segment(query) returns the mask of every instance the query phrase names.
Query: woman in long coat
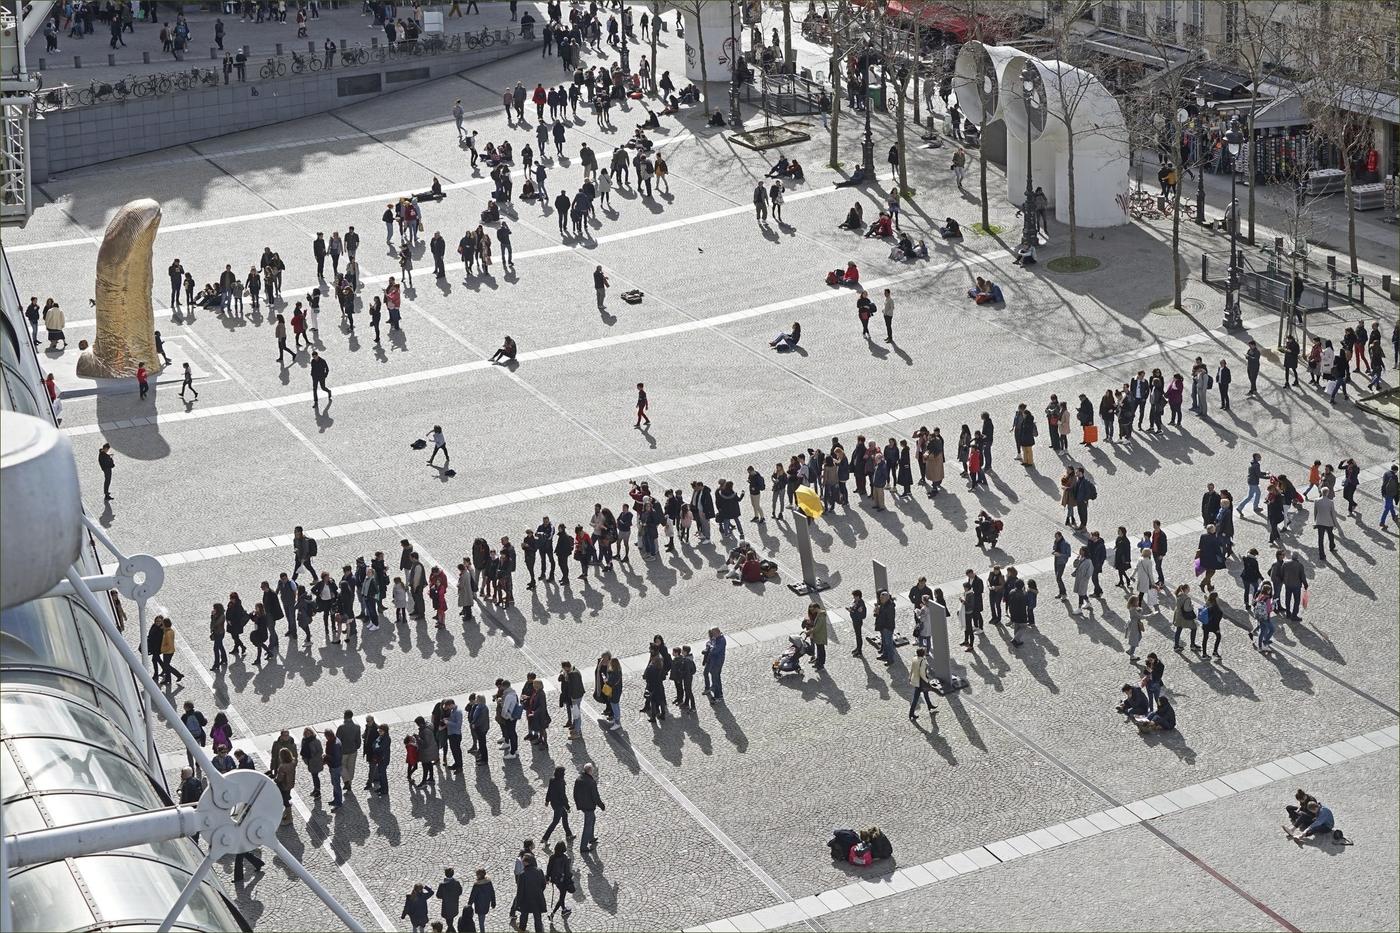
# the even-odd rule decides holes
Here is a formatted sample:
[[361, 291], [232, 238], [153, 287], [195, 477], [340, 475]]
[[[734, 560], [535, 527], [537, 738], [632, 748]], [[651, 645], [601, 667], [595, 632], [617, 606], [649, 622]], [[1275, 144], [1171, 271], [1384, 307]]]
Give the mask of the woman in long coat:
[[457, 604], [460, 610], [462, 618], [466, 620], [471, 620], [473, 616], [472, 612], [474, 596], [474, 590], [471, 571], [468, 563], [464, 561], [457, 566], [458, 578], [456, 586], [457, 592]]

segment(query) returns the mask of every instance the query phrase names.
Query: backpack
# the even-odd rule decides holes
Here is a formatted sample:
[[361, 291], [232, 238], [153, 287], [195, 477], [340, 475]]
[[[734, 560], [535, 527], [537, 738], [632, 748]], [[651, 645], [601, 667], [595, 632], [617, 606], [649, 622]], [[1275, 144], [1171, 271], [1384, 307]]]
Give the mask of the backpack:
[[870, 848], [866, 843], [860, 843], [850, 848], [848, 860], [851, 864], [865, 866], [872, 864], [873, 858]]
[[517, 721], [521, 719], [523, 712], [523, 705], [517, 700], [510, 716], [511, 721]]
[[316, 539], [308, 537], [307, 540], [307, 553], [309, 557], [314, 557], [318, 555], [318, 547]]
[[839, 270], [833, 270], [828, 272], [825, 281], [828, 286], [837, 286], [841, 284], [844, 278], [842, 272]]
[[1087, 482], [1086, 487], [1085, 496], [1086, 500], [1091, 501], [1097, 499], [1097, 490], [1095, 485], [1091, 482]]

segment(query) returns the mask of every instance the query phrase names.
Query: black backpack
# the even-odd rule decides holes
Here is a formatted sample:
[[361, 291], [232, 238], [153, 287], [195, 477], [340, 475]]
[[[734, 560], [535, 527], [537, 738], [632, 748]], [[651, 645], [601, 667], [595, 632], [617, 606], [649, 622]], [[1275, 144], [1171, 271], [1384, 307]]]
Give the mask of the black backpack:
[[318, 555], [318, 547], [316, 539], [308, 537], [307, 540], [307, 553], [309, 557], [314, 557]]

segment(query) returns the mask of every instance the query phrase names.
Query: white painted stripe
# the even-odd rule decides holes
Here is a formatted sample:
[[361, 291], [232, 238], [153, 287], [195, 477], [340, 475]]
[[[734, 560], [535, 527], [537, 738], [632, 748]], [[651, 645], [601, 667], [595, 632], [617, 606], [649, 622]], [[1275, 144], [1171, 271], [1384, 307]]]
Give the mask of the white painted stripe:
[[[1144, 800], [1134, 802], [1009, 839], [990, 842], [984, 846], [904, 869], [890, 878], [859, 882], [794, 901], [790, 901], [757, 910], [749, 914], [709, 922], [695, 929], [745, 929], [749, 923], [757, 923], [766, 930], [794, 922], [786, 918], [809, 916], [803, 909], [815, 902], [821, 915], [837, 912], [873, 899], [907, 891], [927, 888], [941, 881], [982, 870], [1019, 858], [1031, 857], [1049, 847], [1038, 840], [1050, 838], [1063, 845], [1071, 845], [1082, 838], [1160, 819], [1166, 814]], [[1187, 800], [1180, 808], [1200, 806], [1214, 799], [1198, 784], [1163, 795], [1169, 799], [1180, 795]], [[1265, 786], [1276, 781], [1250, 777], [1251, 788]], [[1258, 768], [1252, 768], [1238, 774], [1261, 775]], [[1089, 833], [1077, 832], [1084, 824], [1093, 828]], [[1373, 754], [1369, 750], [1356, 757]], [[774, 920], [771, 926], [763, 921]]]
[[[819, 292], [705, 318], [520, 353], [516, 359], [524, 362], [595, 350], [718, 327], [738, 321], [851, 296], [848, 290], [826, 288]], [[173, 423], [312, 402], [310, 391], [286, 396], [157, 414], [137, 420], [124, 420], [73, 426], [63, 430], [72, 437], [161, 423]], [[471, 372], [498, 368], [487, 360], [481, 360], [411, 372], [332, 387], [335, 394], [346, 395], [460, 375]], [[879, 288], [965, 266], [962, 259], [935, 266], [923, 267], [894, 275], [874, 278], [866, 284], [870, 289]], [[1008, 256], [1008, 251], [997, 251], [982, 257], [988, 260]], [[79, 401], [61, 393], [66, 402]]]
[[[391, 192], [223, 217], [218, 217], [159, 227], [157, 237], [176, 233], [248, 223], [367, 204], [384, 204], [415, 193], [419, 189], [401, 188]], [[40, 251], [85, 244], [98, 245], [90, 235], [44, 242], [7, 246], [7, 252], [12, 254]], [[454, 191], [483, 186], [494, 183], [488, 176], [442, 185], [444, 191]], [[656, 142], [654, 148], [660, 148], [682, 142], [689, 138], [689, 133]], [[790, 201], [830, 191], [824, 188], [797, 193], [786, 198]], [[512, 176], [519, 178], [525, 175], [523, 167], [512, 170]], [[745, 206], [735, 209], [735, 213], [751, 209]], [[197, 159], [214, 158], [214, 153]]]
[[[891, 414], [883, 413], [755, 442], [764, 451], [880, 426], [895, 420]], [[624, 482], [640, 470], [654, 474], [687, 468], [669, 459], [639, 466], [631, 466], [578, 478], [566, 484], [574, 491]], [[1152, 344], [1136, 352], [1126, 361], [1119, 355], [1114, 359], [1119, 363], [1156, 356], [1168, 347], [1178, 349], [1198, 343], [1214, 342], [1228, 337], [1225, 331], [1209, 331], [1161, 344]], [[505, 497], [496, 495], [480, 499], [464, 501], [447, 506], [456, 514], [481, 511], [499, 505]], [[397, 529], [432, 520], [420, 510], [383, 517]], [[543, 498], [554, 493], [557, 482], [527, 488], [505, 495], [517, 497], [512, 501]], [[926, 414], [949, 409], [965, 403], [968, 392], [927, 403], [919, 408]], [[1069, 367], [1052, 370], [1034, 377], [1036, 385], [1042, 386], [1070, 377]], [[319, 539], [326, 540], [344, 536], [336, 527], [306, 531]], [[1023, 379], [1015, 390], [1005, 385], [994, 387], [992, 397], [1000, 397], [1027, 389]], [[187, 562], [201, 561], [213, 556], [200, 551], [181, 552]], [[1276, 320], [1271, 315], [1245, 321], [1245, 328], [1258, 327]], [[267, 537], [244, 543], [251, 550], [268, 550]], [[1090, 370], [1100, 369], [1099, 363], [1090, 363]], [[699, 455], [701, 462], [715, 453]]]

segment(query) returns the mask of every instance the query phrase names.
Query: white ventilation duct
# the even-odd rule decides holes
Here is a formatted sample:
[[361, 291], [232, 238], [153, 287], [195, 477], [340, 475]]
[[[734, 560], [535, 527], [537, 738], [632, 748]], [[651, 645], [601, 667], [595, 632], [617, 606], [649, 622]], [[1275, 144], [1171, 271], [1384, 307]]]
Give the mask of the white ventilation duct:
[[39, 597], [51, 590], [78, 558], [82, 542], [83, 517], [77, 471], [70, 443], [53, 425], [24, 414], [5, 410], [0, 413], [0, 559], [0, 607], [5, 609]]
[[[979, 123], [985, 107], [992, 105], [989, 117], [1003, 119], [1007, 132], [1007, 198], [1018, 207], [1024, 200], [1028, 135], [1034, 186], [1042, 187], [1060, 222], [1069, 221], [1069, 126], [1073, 126], [1077, 225], [1084, 227], [1105, 227], [1125, 224], [1127, 219], [1117, 200], [1128, 187], [1128, 154], [1125, 122], [1117, 102], [1093, 74], [1058, 61], [1043, 61], [1008, 46], [987, 46], [974, 41], [965, 43], [957, 59], [954, 84], [963, 113]], [[1027, 64], [1032, 66], [1031, 118], [1028, 123], [1024, 74]], [[987, 89], [995, 76], [996, 91]]]

